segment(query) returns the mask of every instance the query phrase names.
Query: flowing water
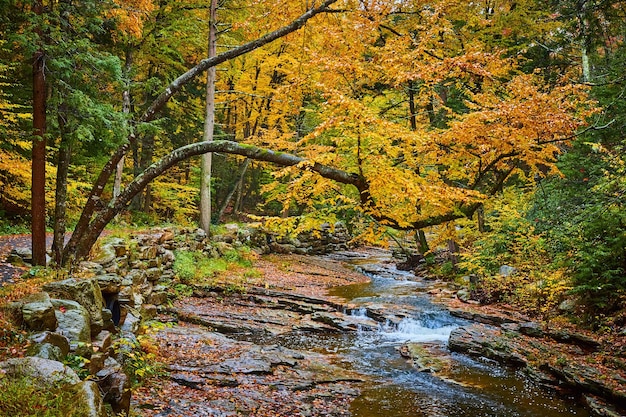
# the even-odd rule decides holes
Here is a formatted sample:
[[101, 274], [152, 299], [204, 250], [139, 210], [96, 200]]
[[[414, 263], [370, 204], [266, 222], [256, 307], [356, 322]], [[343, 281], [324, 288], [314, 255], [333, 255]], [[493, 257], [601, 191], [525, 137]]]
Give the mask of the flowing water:
[[[520, 372], [503, 367], [490, 360], [474, 359], [447, 351], [447, 339], [452, 329], [468, 323], [450, 315], [444, 308], [432, 302], [425, 291], [433, 285], [416, 279], [413, 275], [398, 271], [392, 266], [377, 266], [382, 259], [353, 260], [362, 266], [371, 279], [370, 283], [334, 288], [330, 294], [340, 297], [356, 307], [348, 313], [363, 318], [376, 312], [388, 318], [376, 331], [361, 331], [351, 336], [326, 336], [321, 340], [316, 336], [302, 336], [302, 339], [292, 338], [290, 344], [294, 347], [303, 347], [336, 354], [343, 365], [373, 376], [376, 382], [364, 388], [360, 397], [355, 400], [351, 410], [354, 417], [407, 417], [411, 416], [474, 417], [502, 417], [515, 416], [542, 417], [565, 416], [589, 416], [588, 411], [573, 399], [563, 398], [537, 387]], [[438, 366], [437, 372], [422, 372], [399, 354], [399, 348], [407, 342], [413, 343], [435, 361]]]

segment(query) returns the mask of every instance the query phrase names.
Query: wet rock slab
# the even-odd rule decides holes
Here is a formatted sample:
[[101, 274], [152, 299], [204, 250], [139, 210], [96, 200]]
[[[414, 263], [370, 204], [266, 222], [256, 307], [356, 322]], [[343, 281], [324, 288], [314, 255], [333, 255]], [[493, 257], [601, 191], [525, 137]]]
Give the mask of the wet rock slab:
[[145, 415], [158, 416], [228, 416], [233, 415], [280, 416], [313, 415], [343, 416], [348, 414], [347, 409], [350, 399], [359, 393], [349, 383], [363, 381], [362, 376], [333, 365], [327, 356], [305, 351], [294, 350], [275, 345], [263, 345], [237, 340], [194, 324], [181, 323], [177, 326], [160, 330], [154, 337], [161, 354], [167, 363], [169, 379], [139, 390], [135, 396], [135, 408]]

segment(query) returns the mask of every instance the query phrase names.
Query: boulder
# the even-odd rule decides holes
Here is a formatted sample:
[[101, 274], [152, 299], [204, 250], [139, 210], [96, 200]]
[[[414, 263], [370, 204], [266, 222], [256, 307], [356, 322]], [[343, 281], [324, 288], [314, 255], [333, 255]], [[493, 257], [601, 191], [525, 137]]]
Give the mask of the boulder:
[[27, 328], [34, 330], [54, 330], [57, 326], [57, 320], [54, 309], [49, 296], [47, 293], [38, 293], [29, 296], [22, 300], [22, 304], [21, 311], [22, 319]]
[[158, 241], [158, 243], [161, 244], [174, 240], [175, 236], [176, 236], [175, 233], [171, 230], [166, 230], [159, 236]]
[[73, 387], [76, 393], [75, 400], [77, 409], [81, 410], [81, 417], [107, 417], [108, 415], [105, 409], [98, 385], [93, 381], [82, 381]]
[[80, 262], [78, 267], [80, 271], [84, 271], [85, 272], [96, 275], [103, 273], [104, 267], [100, 264], [95, 262], [87, 261], [84, 261]]
[[167, 264], [172, 263], [175, 261], [175, 256], [173, 251], [168, 249], [165, 249], [161, 257], [162, 262]]
[[148, 260], [155, 259], [157, 256], [157, 246], [152, 245], [150, 246], [144, 246], [139, 249], [138, 257], [142, 260]]
[[507, 265], [501, 265], [499, 269], [499, 274], [503, 277], [508, 277], [513, 275], [517, 272], [517, 268]]
[[124, 245], [124, 240], [120, 238], [114, 238], [103, 244], [94, 261], [100, 264], [106, 268], [113, 264], [115, 260], [116, 256], [115, 246]]
[[96, 278], [102, 294], [116, 294], [120, 292], [122, 283], [122, 278], [116, 274], [110, 273], [108, 274], [97, 275]]
[[48, 389], [59, 388], [72, 394], [72, 411], [71, 416], [79, 417], [108, 417], [104, 408], [100, 391], [96, 383], [92, 381], [81, 381], [77, 374], [69, 367], [58, 361], [36, 357], [26, 357], [24, 358], [14, 358], [0, 363], [0, 369], [7, 377], [26, 377], [34, 384], [42, 389]]
[[411, 360], [413, 365], [419, 372], [438, 373], [449, 370], [452, 366], [449, 358], [441, 354], [437, 355], [432, 352], [422, 343], [413, 343], [409, 342], [400, 347], [400, 355]]
[[138, 311], [135, 309], [125, 306], [124, 310], [126, 310], [126, 312], [124, 320], [120, 327], [122, 334], [132, 334], [136, 333], [139, 327], [141, 321], [141, 317]]
[[148, 268], [146, 271], [145, 275], [147, 280], [151, 282], [153, 282], [158, 281], [161, 276], [161, 269], [156, 267], [152, 267], [154, 268]]
[[90, 375], [95, 375], [105, 367], [106, 354], [98, 352], [99, 353], [93, 353], [87, 365]]
[[162, 305], [167, 303], [168, 297], [167, 292], [169, 287], [162, 285], [158, 285], [153, 288], [152, 294], [151, 292], [150, 296], [146, 300], [148, 304], [158, 305]]
[[[69, 353], [70, 349], [70, 344], [68, 338], [60, 334], [55, 332], [45, 331], [46, 332], [37, 333], [31, 336], [30, 339], [33, 343], [33, 346], [45, 345], [49, 345], [57, 348], [61, 359], [65, 357]], [[50, 359], [61, 360], [55, 358], [43, 356], [35, 354], [31, 356], [37, 356], [46, 358]], [[50, 346], [43, 349], [46, 350], [51, 350]]]
[[525, 367], [527, 363], [523, 355], [517, 352], [512, 340], [506, 338], [500, 329], [481, 324], [473, 324], [475, 325], [464, 326], [454, 329], [451, 333], [448, 342], [448, 346], [451, 351], [456, 352], [466, 353], [473, 356], [480, 356], [495, 360], [509, 365]]
[[112, 343], [112, 334], [108, 331], [104, 330], [94, 337], [92, 341], [92, 345], [94, 352], [108, 352], [111, 347]]
[[23, 358], [13, 358], [0, 363], [0, 369], [9, 376], [25, 376], [33, 379], [39, 385], [43, 387], [54, 387], [65, 384], [75, 384], [80, 382], [80, 378], [72, 369], [60, 362], [53, 360], [35, 357], [27, 357]]
[[194, 231], [194, 238], [198, 241], [203, 241], [207, 236], [206, 232], [203, 229], [199, 228]]
[[55, 308], [56, 317], [58, 322], [57, 332], [68, 338], [70, 342], [71, 350], [76, 352], [79, 356], [89, 357], [91, 354], [91, 348], [89, 347], [91, 340], [91, 336], [90, 317], [88, 311], [80, 304], [74, 301], [68, 300], [60, 300], [52, 299], [51, 301]]
[[104, 402], [110, 404], [114, 412], [118, 414], [128, 415], [131, 397], [130, 382], [127, 375], [122, 372], [121, 364], [110, 358], [105, 362], [105, 367], [96, 374], [99, 389], [103, 394], [103, 398]]
[[146, 320], [150, 320], [156, 317], [157, 315], [157, 308], [155, 305], [151, 304], [143, 304], [140, 310], [142, 319]]
[[62, 361], [65, 357], [62, 353], [60, 348], [49, 343], [44, 343], [42, 344], [35, 344], [30, 346], [27, 353], [30, 356], [57, 361]]
[[49, 343], [54, 345], [60, 348], [64, 355], [68, 354], [70, 349], [69, 340], [64, 335], [55, 332], [45, 331], [46, 332], [37, 333], [30, 336], [30, 339], [35, 343]]
[[27, 247], [17, 247], [12, 249], [8, 257], [7, 258], [7, 262], [13, 265], [18, 266], [23, 266], [26, 264], [32, 264], [32, 250]]
[[104, 325], [102, 314], [102, 309], [105, 305], [99, 283], [95, 278], [82, 280], [72, 278], [44, 285], [44, 289], [54, 298], [74, 301], [80, 304], [87, 310], [89, 315], [92, 334], [96, 334], [100, 332]]

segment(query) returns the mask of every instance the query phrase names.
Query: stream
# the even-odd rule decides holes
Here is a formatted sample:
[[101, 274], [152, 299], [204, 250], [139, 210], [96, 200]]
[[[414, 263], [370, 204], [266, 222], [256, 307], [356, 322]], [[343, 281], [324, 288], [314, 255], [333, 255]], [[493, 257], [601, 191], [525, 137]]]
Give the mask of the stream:
[[[135, 407], [145, 416], [161, 417], [235, 416], [239, 415], [283, 417], [305, 416], [402, 417], [523, 417], [590, 416], [589, 411], [574, 398], [565, 398], [536, 385], [521, 371], [503, 366], [492, 360], [449, 352], [448, 340], [452, 330], [471, 323], [451, 315], [437, 296], [451, 297], [454, 293], [447, 283], [417, 277], [412, 273], [397, 271], [388, 251], [336, 253], [322, 257], [284, 258], [275, 269], [265, 266], [274, 282], [241, 294], [226, 295], [218, 292], [194, 292], [194, 296], [175, 301], [163, 319], [180, 324], [161, 327], [152, 340], [165, 355], [169, 377], [134, 394]], [[361, 273], [348, 279], [345, 267], [346, 262]], [[357, 284], [337, 286], [332, 277], [343, 277], [337, 282]], [[369, 277], [369, 282], [362, 283], [362, 273]]]
[[[490, 360], [476, 360], [464, 355], [451, 353], [447, 348], [447, 341], [451, 330], [468, 322], [451, 316], [442, 306], [433, 303], [426, 291], [434, 285], [429, 281], [417, 280], [413, 274], [399, 271], [385, 258], [351, 259], [353, 265], [371, 278], [371, 283], [332, 288], [329, 294], [342, 298], [355, 307], [349, 314], [362, 317], [373, 311], [382, 312], [389, 318], [377, 331], [361, 331], [353, 336], [326, 336], [323, 341], [305, 336], [301, 339], [292, 340], [291, 347], [316, 349], [338, 355], [339, 361], [357, 371], [372, 376], [377, 383], [362, 388], [361, 395], [350, 405], [353, 417], [371, 417], [444, 416], [448, 417], [507, 416], [549, 417], [556, 416], [589, 416], [589, 412], [574, 399], [563, 398], [538, 387], [520, 372], [502, 366]], [[441, 372], [421, 372], [412, 365], [410, 360], [401, 356], [398, 351], [407, 342], [417, 345], [419, 349], [433, 356], [441, 368]]]

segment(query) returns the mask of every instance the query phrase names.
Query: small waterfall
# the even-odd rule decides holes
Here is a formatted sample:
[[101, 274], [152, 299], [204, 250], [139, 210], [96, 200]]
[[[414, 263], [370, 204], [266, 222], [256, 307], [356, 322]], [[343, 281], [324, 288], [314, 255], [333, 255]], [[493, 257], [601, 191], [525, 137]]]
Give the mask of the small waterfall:
[[447, 342], [451, 332], [459, 325], [448, 324], [437, 327], [430, 323], [425, 323], [421, 320], [413, 318], [405, 318], [396, 324], [388, 322], [380, 328], [380, 334], [386, 338], [391, 340], [398, 341], [429, 342]]
[[354, 317], [363, 318], [368, 318], [367, 309], [368, 308], [362, 307], [361, 308], [355, 309], [350, 310], [350, 316]]

